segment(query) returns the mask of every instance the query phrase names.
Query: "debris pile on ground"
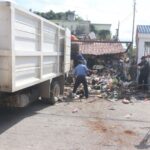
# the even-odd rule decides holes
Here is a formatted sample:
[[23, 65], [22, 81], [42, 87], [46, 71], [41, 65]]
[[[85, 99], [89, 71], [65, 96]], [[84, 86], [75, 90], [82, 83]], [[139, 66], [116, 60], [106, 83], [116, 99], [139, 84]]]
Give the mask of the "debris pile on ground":
[[[91, 96], [96, 96], [99, 98], [103, 98], [112, 101], [122, 100], [122, 103], [127, 104], [132, 103], [138, 100], [147, 100], [147, 94], [144, 94], [138, 91], [137, 92], [137, 87], [138, 87], [136, 82], [131, 80], [129, 77], [129, 79], [125, 77], [123, 67], [121, 67], [121, 64], [107, 64], [107, 63], [104, 65], [98, 65], [94, 66], [91, 70], [92, 73], [87, 78], [89, 94]], [[70, 95], [70, 97], [72, 97], [75, 99], [80, 99], [84, 97], [84, 92], [83, 87], [81, 84], [75, 95]], [[69, 91], [72, 87], [73, 90], [73, 84], [70, 84], [69, 87]], [[127, 76], [130, 76], [128, 72], [126, 72]], [[71, 90], [69, 93], [71, 94]]]
[[130, 98], [128, 97], [135, 92], [135, 86], [136, 88], [135, 82], [131, 81], [127, 81], [122, 79], [121, 72], [122, 71], [117, 69], [119, 68], [115, 68], [111, 67], [112, 68], [105, 66], [102, 70], [94, 71], [93, 70], [93, 74], [91, 76], [87, 77], [87, 79], [89, 87], [89, 93], [92, 95], [96, 95], [100, 98], [104, 98], [110, 100], [115, 101], [117, 100], [126, 98], [126, 99]]

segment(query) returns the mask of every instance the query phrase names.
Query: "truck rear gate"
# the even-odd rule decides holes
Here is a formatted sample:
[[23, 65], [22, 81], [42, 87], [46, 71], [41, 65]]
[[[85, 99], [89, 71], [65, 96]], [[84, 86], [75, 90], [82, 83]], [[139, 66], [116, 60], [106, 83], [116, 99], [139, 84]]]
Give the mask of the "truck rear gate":
[[[48, 81], [50, 87], [50, 82], [55, 79], [59, 78], [58, 82], [60, 82], [60, 77], [61, 79], [65, 72], [69, 71], [70, 67], [70, 31], [59, 26], [32, 13], [28, 11], [21, 9], [13, 3], [7, 2], [0, 2], [0, 91], [3, 92], [10, 92], [8, 93], [16, 92], [35, 85], [39, 85]], [[46, 86], [42, 85], [43, 89]]]

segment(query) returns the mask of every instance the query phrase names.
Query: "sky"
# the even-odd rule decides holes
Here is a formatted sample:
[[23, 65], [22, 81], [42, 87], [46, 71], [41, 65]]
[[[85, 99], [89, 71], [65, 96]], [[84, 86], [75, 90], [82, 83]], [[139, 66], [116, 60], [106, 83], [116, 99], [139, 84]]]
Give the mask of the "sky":
[[[81, 16], [84, 20], [88, 20], [92, 22], [93, 23], [107, 24], [112, 24], [111, 30], [112, 34], [115, 34], [116, 30], [118, 27], [118, 22], [120, 22], [119, 31], [119, 39], [122, 41], [131, 41], [132, 39], [132, 35], [133, 15], [133, 6], [134, 0], [9, 0], [11, 1], [15, 1], [15, 3], [21, 7], [27, 9], [31, 9], [34, 11], [39, 11], [46, 12], [50, 10], [52, 10], [55, 12], [64, 12], [69, 10], [74, 11], [75, 11], [77, 15]], [[135, 23], [135, 31], [137, 25], [150, 25], [150, 14], [149, 12], [150, 0], [136, 0], [136, 4]], [[134, 38], [135, 40], [135, 35]]]

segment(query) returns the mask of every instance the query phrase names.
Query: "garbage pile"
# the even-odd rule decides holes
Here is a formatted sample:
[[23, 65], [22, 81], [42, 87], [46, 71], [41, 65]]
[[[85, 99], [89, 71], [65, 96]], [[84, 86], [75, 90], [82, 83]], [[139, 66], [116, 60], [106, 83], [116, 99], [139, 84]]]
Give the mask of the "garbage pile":
[[133, 83], [132, 81], [122, 81], [118, 75], [118, 71], [117, 73], [116, 70], [112, 69], [113, 70], [108, 70], [106, 67], [105, 70], [103, 72], [96, 74], [92, 74], [91, 76], [87, 77], [87, 79], [89, 87], [89, 92], [91, 95], [95, 95], [95, 93], [98, 97], [107, 99], [112, 100], [118, 100], [126, 97], [127, 98], [130, 94], [134, 92], [134, 89], [128, 88], [130, 87], [134, 84]]
[[[123, 104], [127, 104], [136, 100], [141, 100], [141, 93], [138, 91], [137, 93], [138, 87], [138, 86], [137, 82], [132, 80], [129, 77], [128, 79], [129, 73], [127, 70], [125, 73], [124, 68], [122, 62], [120, 63], [114, 63], [116, 64], [110, 63], [109, 64], [105, 63], [96, 65], [94, 65], [90, 72], [92, 73], [87, 77], [88, 86], [89, 96], [95, 96], [99, 98], [103, 98], [107, 100], [113, 101], [122, 100]], [[74, 95], [74, 99], [80, 99], [84, 96], [84, 92], [83, 87], [81, 84], [77, 91], [75, 97]], [[144, 94], [144, 97], [142, 94], [142, 99], [145, 99], [145, 97], [147, 98], [148, 96]], [[73, 84], [68, 85], [71, 87], [72, 85], [72, 88], [68, 88], [73, 90]], [[70, 93], [72, 92], [71, 90]]]
[[113, 79], [110, 75], [104, 76], [105, 75], [101, 76], [93, 75], [92, 76], [87, 78], [89, 87], [89, 93], [93, 95], [93, 94], [95, 95], [96, 94], [100, 97], [111, 99], [113, 98], [118, 99], [120, 97], [120, 93], [119, 89], [120, 85], [118, 79], [114, 77]]
[[[124, 79], [123, 71], [120, 67], [118, 64], [118, 66], [106, 65], [105, 66], [99, 65], [101, 66], [97, 65], [93, 67], [93, 70], [91, 70], [91, 75], [87, 77], [88, 87], [89, 93], [92, 97], [92, 95], [96, 96], [95, 95], [100, 98], [104, 98], [109, 100], [114, 101], [121, 99], [130, 99], [131, 95], [136, 92], [136, 82], [127, 80]], [[77, 94], [76, 98], [81, 98], [83, 94], [83, 87], [81, 86], [82, 87], [78, 88]]]

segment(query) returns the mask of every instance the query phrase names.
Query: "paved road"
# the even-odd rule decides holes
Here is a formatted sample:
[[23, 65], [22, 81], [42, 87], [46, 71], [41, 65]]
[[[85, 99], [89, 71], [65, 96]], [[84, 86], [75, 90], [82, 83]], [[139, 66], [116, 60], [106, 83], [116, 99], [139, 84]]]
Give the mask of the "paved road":
[[0, 150], [66, 150], [125, 150], [146, 149], [150, 149], [150, 144], [149, 140], [142, 142], [144, 136], [148, 133], [150, 125], [150, 108], [150, 102], [139, 102], [132, 104], [125, 105], [120, 102], [114, 102], [114, 103], [104, 100], [96, 98], [91, 98], [88, 100], [76, 101], [68, 103], [64, 102], [51, 106], [46, 105], [39, 101], [23, 109], [17, 110], [8, 110], [0, 109]]

